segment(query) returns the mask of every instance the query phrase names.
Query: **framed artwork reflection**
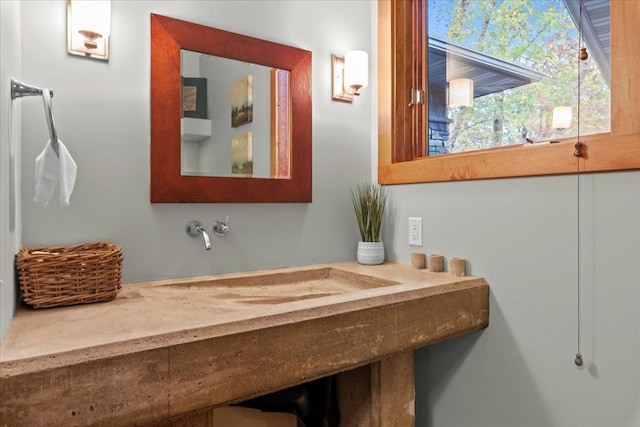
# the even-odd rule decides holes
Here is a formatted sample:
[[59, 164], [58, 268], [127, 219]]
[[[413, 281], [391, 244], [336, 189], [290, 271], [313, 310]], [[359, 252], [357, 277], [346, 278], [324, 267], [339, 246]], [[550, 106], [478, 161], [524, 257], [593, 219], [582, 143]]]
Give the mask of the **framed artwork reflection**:
[[253, 157], [252, 136], [252, 132], [248, 132], [232, 137], [232, 152], [231, 156], [232, 164], [232, 175], [235, 177], [252, 177], [253, 173]]
[[252, 122], [253, 116], [253, 77], [249, 75], [233, 84], [231, 88], [231, 115], [232, 127], [238, 127], [244, 124]]
[[183, 117], [194, 118], [198, 118], [207, 119], [207, 78], [182, 77], [182, 85]]

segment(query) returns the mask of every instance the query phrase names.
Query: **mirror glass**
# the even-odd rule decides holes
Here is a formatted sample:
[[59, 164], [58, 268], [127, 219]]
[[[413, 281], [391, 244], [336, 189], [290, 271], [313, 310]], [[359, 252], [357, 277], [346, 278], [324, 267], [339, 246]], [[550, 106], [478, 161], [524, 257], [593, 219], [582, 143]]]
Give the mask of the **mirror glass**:
[[151, 78], [150, 97], [151, 131], [150, 168], [150, 201], [154, 203], [307, 203], [312, 202], [312, 162], [311, 51], [151, 13]]
[[183, 107], [181, 122], [181, 175], [186, 176], [219, 176], [224, 177], [289, 179], [289, 151], [290, 129], [288, 117], [290, 109], [289, 94], [289, 72], [290, 71], [181, 49], [181, 64]]

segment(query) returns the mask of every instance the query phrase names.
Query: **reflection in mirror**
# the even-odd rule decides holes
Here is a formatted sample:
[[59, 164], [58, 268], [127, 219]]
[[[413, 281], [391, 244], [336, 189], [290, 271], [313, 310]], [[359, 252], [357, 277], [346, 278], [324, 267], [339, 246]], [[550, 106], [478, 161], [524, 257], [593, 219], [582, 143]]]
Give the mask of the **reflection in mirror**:
[[[610, 48], [609, 1], [597, 0], [584, 1], [584, 10], [580, 11], [577, 0], [499, 0], [491, 2], [472, 2], [456, 0], [444, 2], [428, 2], [429, 62], [429, 140], [427, 155], [436, 155], [570, 137], [577, 135], [578, 70], [580, 77], [580, 99], [589, 101], [580, 103], [580, 135], [610, 132]], [[554, 111], [573, 111], [573, 117], [560, 126], [553, 116]], [[578, 60], [579, 42], [592, 53], [587, 61]], [[583, 28], [584, 42], [581, 43], [576, 23], [581, 15], [589, 28]], [[457, 92], [456, 83], [464, 83]], [[464, 95], [461, 102], [456, 95]]]
[[181, 49], [181, 71], [183, 83], [183, 116], [181, 122], [181, 175], [186, 176], [211, 176], [289, 179], [290, 128], [289, 123], [290, 106], [289, 97], [289, 71]]

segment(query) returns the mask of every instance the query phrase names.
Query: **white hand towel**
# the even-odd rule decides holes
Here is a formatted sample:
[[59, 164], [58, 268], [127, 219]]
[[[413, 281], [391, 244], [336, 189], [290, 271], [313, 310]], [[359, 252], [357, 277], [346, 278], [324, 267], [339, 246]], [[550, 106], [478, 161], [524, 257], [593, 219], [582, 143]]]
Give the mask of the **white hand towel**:
[[60, 202], [62, 207], [68, 207], [70, 203], [70, 198], [75, 185], [77, 166], [67, 149], [62, 142], [58, 139], [59, 164], [60, 162], [59, 173], [59, 180]]
[[35, 175], [36, 179], [35, 197], [33, 201], [46, 207], [50, 199], [56, 186], [59, 181], [60, 187], [60, 202], [63, 207], [69, 206], [69, 200], [74, 188], [77, 169], [77, 165], [62, 142], [58, 139], [58, 146], [59, 158], [53, 149], [49, 140], [44, 150], [36, 159]]
[[36, 180], [35, 195], [34, 201], [46, 207], [58, 182], [59, 170], [59, 160], [51, 145], [50, 139], [41, 154], [36, 158], [35, 165], [35, 178]]

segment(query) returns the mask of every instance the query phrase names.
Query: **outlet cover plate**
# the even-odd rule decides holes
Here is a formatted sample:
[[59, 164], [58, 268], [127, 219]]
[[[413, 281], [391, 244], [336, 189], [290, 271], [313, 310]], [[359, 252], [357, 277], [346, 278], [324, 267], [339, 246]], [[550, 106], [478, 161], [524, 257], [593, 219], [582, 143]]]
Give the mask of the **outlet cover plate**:
[[409, 217], [409, 230], [408, 228], [409, 236], [409, 246], [423, 246], [422, 239], [422, 218], [418, 217]]

